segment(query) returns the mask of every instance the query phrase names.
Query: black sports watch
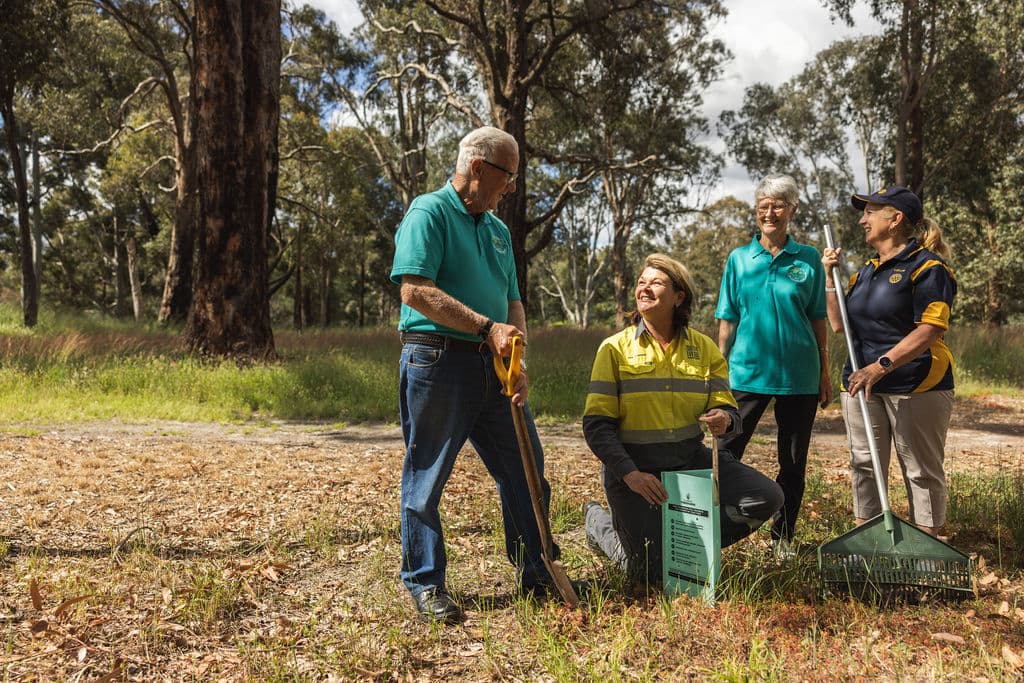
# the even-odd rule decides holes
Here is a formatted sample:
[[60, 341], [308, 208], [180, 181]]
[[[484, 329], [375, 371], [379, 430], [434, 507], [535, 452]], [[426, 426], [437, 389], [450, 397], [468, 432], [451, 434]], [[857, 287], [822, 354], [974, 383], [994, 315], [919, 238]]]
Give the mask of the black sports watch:
[[486, 319], [488, 320], [481, 326], [477, 332], [478, 336], [485, 340], [489, 337], [490, 332], [494, 324], [494, 321], [490, 319]]
[[892, 369], [893, 363], [891, 359], [884, 355], [878, 358], [878, 362], [885, 372], [888, 373]]

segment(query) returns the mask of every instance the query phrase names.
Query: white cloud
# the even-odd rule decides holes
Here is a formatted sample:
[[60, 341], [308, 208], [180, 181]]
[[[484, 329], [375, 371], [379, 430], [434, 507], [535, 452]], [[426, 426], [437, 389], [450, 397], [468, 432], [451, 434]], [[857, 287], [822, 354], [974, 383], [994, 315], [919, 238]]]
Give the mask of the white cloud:
[[355, 0], [296, 0], [297, 3], [310, 5], [325, 12], [328, 18], [334, 21], [342, 32], [348, 35], [357, 26], [363, 22], [363, 17]]

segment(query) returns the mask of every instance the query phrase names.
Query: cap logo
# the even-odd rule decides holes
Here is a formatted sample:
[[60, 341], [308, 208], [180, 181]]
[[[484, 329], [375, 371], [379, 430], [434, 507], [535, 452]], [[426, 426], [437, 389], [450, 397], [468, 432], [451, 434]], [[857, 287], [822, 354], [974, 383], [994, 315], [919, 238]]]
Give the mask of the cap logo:
[[895, 273], [889, 276], [889, 284], [895, 284], [899, 283], [902, 279], [902, 275], [898, 273]]
[[887, 187], [883, 187], [883, 188], [877, 191], [876, 194], [886, 194], [888, 188]]

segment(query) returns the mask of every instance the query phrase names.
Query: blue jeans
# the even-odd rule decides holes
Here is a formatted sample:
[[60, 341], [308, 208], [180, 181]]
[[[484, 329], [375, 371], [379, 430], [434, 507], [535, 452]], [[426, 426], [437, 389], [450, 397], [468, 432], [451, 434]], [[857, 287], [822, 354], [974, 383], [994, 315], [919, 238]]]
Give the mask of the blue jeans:
[[[522, 587], [551, 580], [541, 558], [541, 543], [516, 436], [508, 397], [502, 395], [489, 352], [438, 349], [408, 342], [403, 346], [400, 364], [400, 414], [406, 448], [401, 487], [402, 580], [414, 596], [428, 588], [445, 586], [447, 560], [438, 505], [444, 488], [452, 472], [458, 454], [468, 438], [497, 485], [504, 525], [506, 552], [510, 561], [518, 568]], [[543, 476], [543, 452], [529, 408], [525, 408], [526, 421], [543, 486], [546, 506], [550, 501], [550, 487]]]

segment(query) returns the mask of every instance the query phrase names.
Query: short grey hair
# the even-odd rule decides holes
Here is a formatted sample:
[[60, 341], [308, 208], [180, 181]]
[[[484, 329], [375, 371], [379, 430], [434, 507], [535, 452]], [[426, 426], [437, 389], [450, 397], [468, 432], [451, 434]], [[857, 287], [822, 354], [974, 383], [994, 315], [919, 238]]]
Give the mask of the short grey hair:
[[799, 189], [795, 179], [788, 175], [782, 174], [770, 174], [762, 179], [755, 190], [755, 203], [766, 197], [771, 198], [781, 198], [785, 200], [787, 204], [794, 205], [798, 205], [799, 195]]
[[504, 146], [510, 147], [518, 153], [518, 145], [514, 137], [506, 132], [492, 126], [485, 126], [476, 129], [467, 134], [459, 143], [459, 151], [456, 166], [456, 174], [463, 176], [469, 176], [471, 162], [476, 159], [491, 159], [500, 148]]

